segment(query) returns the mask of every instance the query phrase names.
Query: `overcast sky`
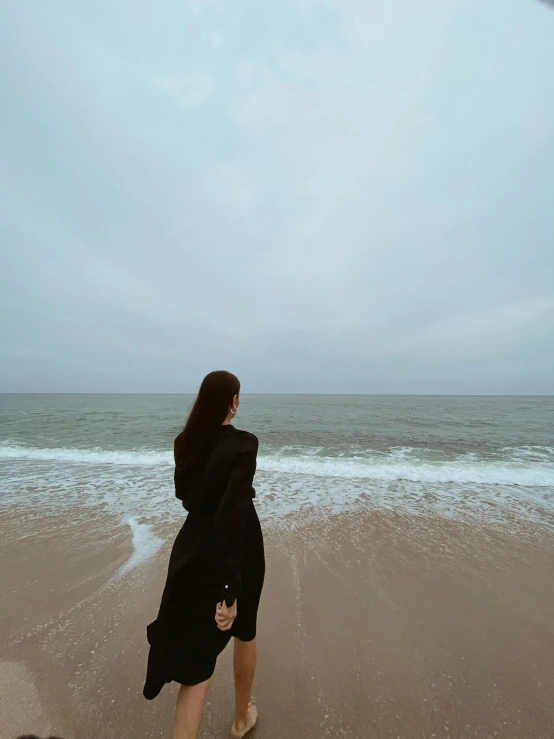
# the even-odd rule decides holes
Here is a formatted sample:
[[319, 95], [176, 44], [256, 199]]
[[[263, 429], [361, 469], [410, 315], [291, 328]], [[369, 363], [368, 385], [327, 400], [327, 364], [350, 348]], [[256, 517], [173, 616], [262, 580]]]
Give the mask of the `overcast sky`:
[[554, 393], [554, 13], [548, 4], [527, 0], [302, 0], [210, 2], [203, 0], [4, 0], [0, 5], [0, 165], [1, 263], [0, 391], [192, 391], [207, 370], [226, 367], [239, 374], [245, 392]]

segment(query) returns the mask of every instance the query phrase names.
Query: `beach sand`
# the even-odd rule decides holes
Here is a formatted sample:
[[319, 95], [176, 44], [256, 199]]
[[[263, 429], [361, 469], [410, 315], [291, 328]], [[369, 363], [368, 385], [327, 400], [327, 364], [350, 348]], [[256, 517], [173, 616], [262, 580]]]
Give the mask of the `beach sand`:
[[[255, 691], [260, 711], [259, 725], [252, 737], [449, 739], [552, 739], [554, 735], [554, 550], [552, 520], [535, 526], [505, 517], [491, 526], [476, 517], [460, 520], [370, 510], [366, 505], [338, 515], [311, 511], [266, 525], [267, 577], [259, 621], [259, 667]], [[152, 559], [128, 571], [122, 570], [132, 553], [131, 532], [105, 509], [89, 508], [63, 516], [53, 511], [5, 513], [0, 576], [2, 594], [1, 714], [0, 739], [31, 732], [66, 739], [170, 737], [176, 686], [167, 686], [153, 703], [141, 696], [147, 651], [145, 625], [156, 616], [170, 547], [179, 525], [158, 524], [154, 531], [167, 542]], [[200, 735], [205, 738], [229, 737], [233, 696], [230, 648], [220, 657]]]

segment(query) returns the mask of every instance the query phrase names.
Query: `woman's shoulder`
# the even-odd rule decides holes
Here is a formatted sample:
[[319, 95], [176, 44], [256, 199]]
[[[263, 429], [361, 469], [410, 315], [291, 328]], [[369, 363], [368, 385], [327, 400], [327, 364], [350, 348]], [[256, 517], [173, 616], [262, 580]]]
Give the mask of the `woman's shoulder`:
[[257, 452], [259, 444], [258, 438], [253, 433], [233, 427], [235, 431], [233, 435], [237, 450], [244, 453], [247, 452]]

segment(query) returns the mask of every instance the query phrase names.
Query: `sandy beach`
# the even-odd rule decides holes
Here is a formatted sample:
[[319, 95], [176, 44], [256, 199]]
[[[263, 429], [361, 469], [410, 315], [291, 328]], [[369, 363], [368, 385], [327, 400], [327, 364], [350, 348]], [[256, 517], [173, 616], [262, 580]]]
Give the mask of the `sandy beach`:
[[[377, 511], [361, 506], [336, 516], [313, 511], [266, 524], [268, 573], [259, 626], [259, 667], [256, 690], [261, 715], [256, 737], [338, 737], [551, 739], [554, 734], [554, 609], [552, 520], [543, 527], [506, 519], [504, 525]], [[167, 686], [155, 702], [146, 702], [141, 695], [146, 649], [144, 627], [157, 610], [169, 548], [177, 527], [161, 523], [155, 533], [167, 542], [154, 558], [130, 570], [123, 569], [132, 552], [128, 530], [117, 527], [106, 510], [83, 509], [68, 519], [46, 511], [42, 517], [21, 519], [24, 514], [11, 513], [2, 547], [2, 604], [1, 739], [13, 739], [24, 732], [78, 739], [170, 736], [175, 686]], [[202, 729], [202, 737], [227, 737], [233, 711], [229, 650], [220, 659]], [[18, 534], [22, 525], [28, 533], [23, 539]]]

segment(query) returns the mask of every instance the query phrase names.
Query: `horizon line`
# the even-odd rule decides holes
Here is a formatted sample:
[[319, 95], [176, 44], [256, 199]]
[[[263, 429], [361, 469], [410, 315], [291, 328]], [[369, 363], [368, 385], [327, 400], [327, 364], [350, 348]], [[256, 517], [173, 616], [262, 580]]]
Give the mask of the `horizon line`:
[[[408, 393], [335, 392], [243, 392], [243, 396], [301, 396], [324, 397], [418, 397], [511, 397], [515, 398], [522, 397], [554, 397], [554, 393], [420, 393], [416, 392]], [[0, 396], [42, 396], [46, 395], [59, 396], [155, 396], [163, 397], [174, 396], [197, 396], [198, 390], [185, 392], [113, 392], [91, 391], [84, 392], [60, 391], [25, 391], [21, 392], [11, 391], [0, 391]]]

